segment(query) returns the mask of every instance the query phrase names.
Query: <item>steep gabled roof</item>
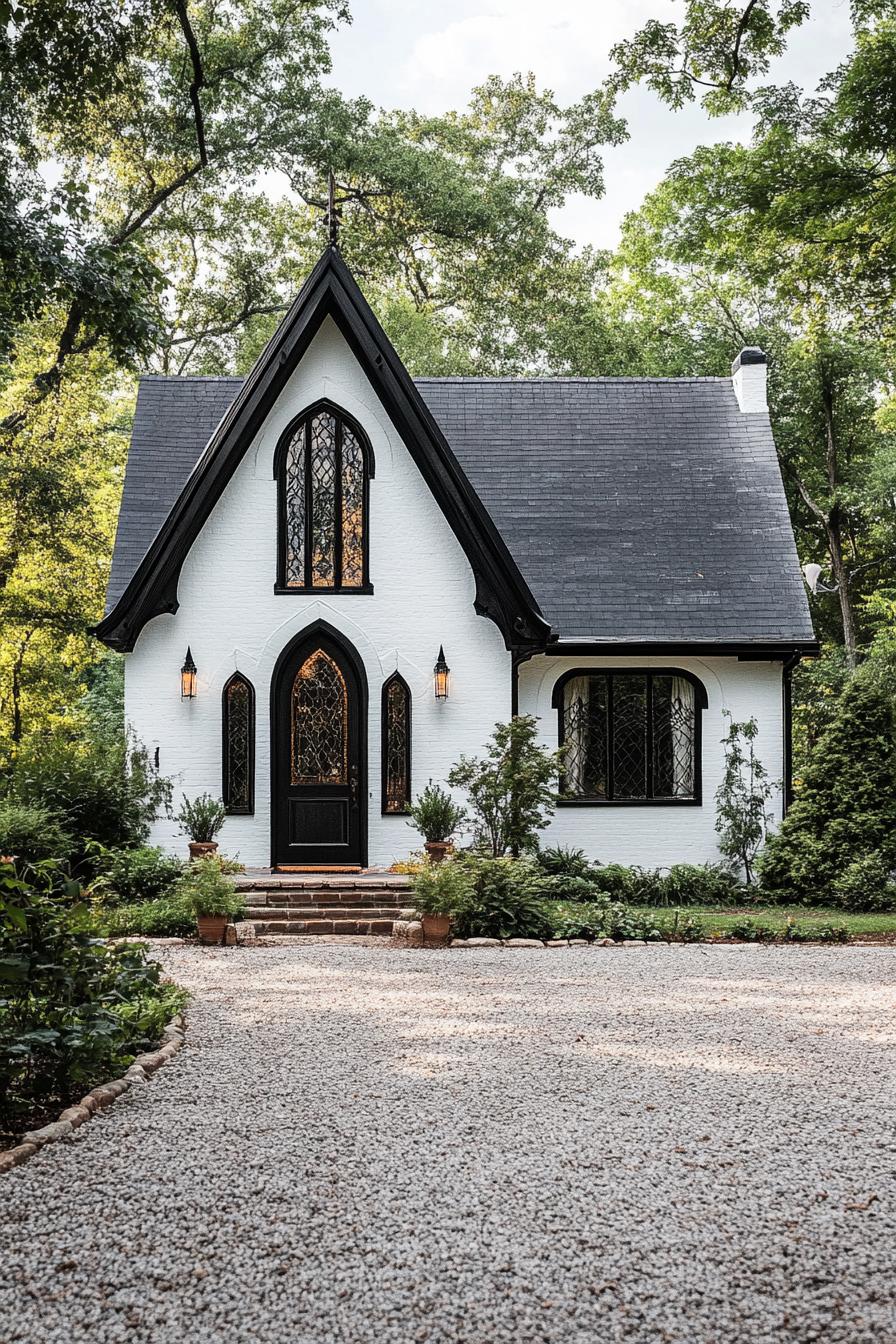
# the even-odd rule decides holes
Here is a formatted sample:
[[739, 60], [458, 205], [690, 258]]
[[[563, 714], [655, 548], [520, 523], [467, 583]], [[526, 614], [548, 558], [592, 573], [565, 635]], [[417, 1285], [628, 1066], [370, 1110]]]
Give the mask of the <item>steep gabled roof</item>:
[[[729, 379], [598, 379], [423, 379], [416, 386], [530, 586], [543, 613], [564, 641], [595, 642], [605, 649], [656, 651], [676, 645], [744, 653], [814, 647], [814, 637], [768, 417], [741, 413]], [[109, 591], [110, 607], [118, 602], [187, 481], [216, 426], [242, 388], [241, 379], [151, 378], [141, 381]]]
[[[97, 636], [115, 649], [130, 650], [145, 623], [158, 614], [177, 611], [177, 582], [186, 555], [246, 451], [325, 318], [331, 316], [349, 344], [464, 549], [476, 579], [476, 609], [496, 621], [508, 646], [535, 647], [542, 645], [550, 629], [510, 553], [336, 248], [325, 251], [285, 318], [228, 407], [110, 611], [96, 629]], [[116, 576], [122, 573], [122, 557], [135, 555], [126, 531], [132, 495], [127, 489], [116, 545]]]

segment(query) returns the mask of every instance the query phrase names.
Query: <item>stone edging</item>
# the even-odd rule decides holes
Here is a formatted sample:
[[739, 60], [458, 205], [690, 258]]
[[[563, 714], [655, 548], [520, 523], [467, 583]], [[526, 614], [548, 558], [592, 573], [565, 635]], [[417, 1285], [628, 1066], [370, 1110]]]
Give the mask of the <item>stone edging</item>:
[[76, 1104], [63, 1110], [58, 1120], [25, 1134], [22, 1142], [17, 1146], [0, 1153], [0, 1174], [22, 1165], [44, 1147], [67, 1137], [99, 1111], [108, 1107], [134, 1084], [148, 1081], [149, 1077], [178, 1053], [184, 1044], [186, 1023], [183, 1015], [179, 1013], [168, 1023], [163, 1032], [163, 1043], [158, 1050], [135, 1057], [134, 1061], [123, 1076], [95, 1087]]

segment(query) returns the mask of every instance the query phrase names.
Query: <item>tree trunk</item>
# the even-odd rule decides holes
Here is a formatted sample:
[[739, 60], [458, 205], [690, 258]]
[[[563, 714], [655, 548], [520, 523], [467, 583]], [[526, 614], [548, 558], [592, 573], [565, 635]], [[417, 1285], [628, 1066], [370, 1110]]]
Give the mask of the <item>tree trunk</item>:
[[839, 508], [835, 505], [827, 516], [825, 528], [833, 578], [837, 587], [847, 664], [851, 672], [855, 670], [857, 658], [857, 639], [855, 618], [850, 599], [849, 588], [849, 573], [844, 560], [841, 529], [841, 520]]

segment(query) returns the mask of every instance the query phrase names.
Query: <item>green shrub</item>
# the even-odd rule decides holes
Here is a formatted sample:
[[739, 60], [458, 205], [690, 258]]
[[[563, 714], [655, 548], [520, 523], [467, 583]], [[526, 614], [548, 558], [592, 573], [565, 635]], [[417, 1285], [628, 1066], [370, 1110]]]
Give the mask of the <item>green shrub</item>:
[[560, 770], [561, 753], [543, 748], [537, 740], [537, 718], [527, 715], [517, 715], [507, 724], [497, 724], [482, 758], [461, 757], [448, 776], [449, 786], [466, 789], [477, 844], [496, 858], [510, 852], [516, 855], [537, 848], [538, 833], [549, 821], [556, 803], [556, 785]]
[[593, 880], [596, 891], [612, 899], [624, 901], [631, 898], [635, 889], [636, 881], [634, 869], [622, 865], [613, 863], [596, 866], [593, 870]]
[[840, 924], [827, 923], [815, 926], [812, 932], [812, 940], [823, 942], [831, 942], [844, 944], [850, 941], [851, 936], [846, 925]]
[[183, 992], [162, 981], [159, 965], [147, 959], [145, 949], [135, 945], [105, 946], [96, 939], [94, 921], [81, 897], [78, 884], [65, 879], [58, 865], [44, 863], [29, 871], [27, 880], [10, 864], [0, 864], [0, 980], [4, 989], [0, 1003], [0, 1130], [15, 1133], [32, 1119], [58, 1110], [101, 1081], [124, 1070], [136, 1054], [155, 1046], [165, 1024], [184, 1002]]
[[737, 901], [742, 893], [733, 874], [720, 865], [696, 865], [683, 863], [673, 865], [661, 883], [664, 904], [672, 906], [705, 905], [729, 905]]
[[430, 780], [408, 812], [411, 823], [428, 843], [443, 843], [449, 841], [462, 824], [465, 818], [464, 810], [455, 804], [450, 794]]
[[536, 859], [541, 870], [548, 876], [587, 878], [593, 869], [583, 850], [558, 846], [549, 846], [537, 852]]
[[[877, 855], [888, 868], [896, 865], [896, 734], [891, 697], [880, 684], [859, 672], [848, 685], [829, 724], [811, 754], [803, 776], [801, 790], [776, 834], [770, 837], [760, 863], [761, 884], [805, 903], [823, 904], [829, 899], [829, 892], [856, 860]], [[851, 877], [846, 885], [854, 891]]]
[[732, 924], [728, 929], [728, 933], [731, 938], [747, 942], [773, 942], [779, 937], [779, 927], [750, 918], [744, 918]]
[[183, 802], [175, 817], [182, 833], [195, 843], [208, 843], [213, 842], [223, 826], [226, 819], [226, 812], [223, 802], [206, 792], [191, 801], [183, 794]]
[[97, 916], [102, 933], [108, 937], [144, 936], [149, 937], [188, 937], [196, 932], [196, 918], [193, 910], [181, 896], [166, 895], [152, 900], [102, 909]]
[[241, 918], [245, 912], [245, 901], [237, 891], [231, 878], [223, 873], [213, 854], [188, 864], [173, 894], [197, 917], [206, 916], [226, 916], [230, 918]]
[[552, 923], [532, 884], [532, 867], [527, 862], [507, 858], [467, 859], [457, 861], [466, 867], [469, 879], [468, 892], [454, 917], [454, 933], [459, 937], [494, 937], [499, 938], [522, 937], [544, 939], [552, 937]]
[[601, 889], [593, 877], [557, 874], [542, 874], [539, 868], [532, 878], [533, 889], [543, 900], [562, 900], [580, 902], [587, 902], [601, 898]]
[[884, 858], [879, 850], [853, 860], [831, 884], [827, 893], [827, 903], [848, 911], [857, 912], [875, 912], [896, 910], [896, 882], [891, 863]]
[[0, 801], [0, 855], [19, 858], [30, 863], [52, 858], [67, 860], [72, 857], [74, 845], [71, 835], [66, 831], [55, 814], [47, 807], [37, 804], [18, 802], [13, 797]]
[[707, 936], [707, 928], [703, 921], [676, 909], [670, 918], [660, 921], [659, 928], [666, 940], [672, 942], [690, 943], [704, 941]]
[[456, 858], [449, 857], [440, 863], [425, 862], [414, 876], [411, 884], [417, 910], [424, 914], [456, 916], [469, 898], [471, 887], [471, 876], [468, 864]]
[[109, 848], [139, 845], [146, 840], [151, 822], [170, 800], [170, 785], [155, 772], [144, 749], [121, 735], [97, 730], [80, 737], [59, 730], [27, 739], [17, 758], [10, 783], [10, 796], [18, 801], [48, 808], [75, 839], [74, 862], [81, 864], [86, 857], [86, 841], [94, 840]]
[[98, 872], [98, 877], [91, 883], [91, 893], [107, 904], [124, 904], [152, 900], [172, 890], [181, 877], [184, 865], [182, 861], [167, 854], [158, 847], [139, 847], [132, 849], [110, 849], [96, 844], [89, 853]]

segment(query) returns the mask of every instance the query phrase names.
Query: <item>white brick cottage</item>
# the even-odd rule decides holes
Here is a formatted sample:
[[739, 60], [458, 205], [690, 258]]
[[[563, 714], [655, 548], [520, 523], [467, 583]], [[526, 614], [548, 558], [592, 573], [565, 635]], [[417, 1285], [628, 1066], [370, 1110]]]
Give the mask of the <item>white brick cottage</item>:
[[[105, 618], [96, 633], [126, 654], [126, 719], [180, 793], [223, 795], [229, 812], [221, 844], [252, 867], [386, 866], [418, 843], [404, 815], [409, 801], [430, 778], [442, 782], [461, 752], [479, 753], [496, 723], [516, 712], [535, 714], [544, 743], [564, 745], [563, 797], [544, 841], [580, 846], [595, 858], [653, 865], [717, 859], [714, 796], [722, 771], [723, 712], [759, 721], [759, 755], [787, 793], [789, 670], [815, 643], [766, 410], [764, 355], [742, 351], [730, 379], [410, 379], [334, 246], [323, 257], [248, 378], [146, 378], [141, 381]], [[184, 848], [171, 820], [158, 818], [152, 839], [169, 849]], [[445, 698], [433, 672], [442, 652], [449, 671]]]

